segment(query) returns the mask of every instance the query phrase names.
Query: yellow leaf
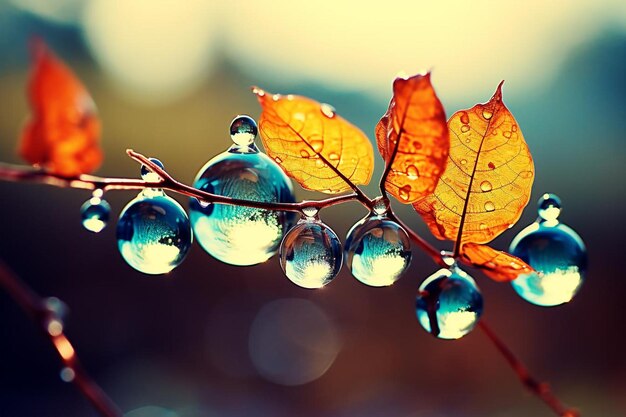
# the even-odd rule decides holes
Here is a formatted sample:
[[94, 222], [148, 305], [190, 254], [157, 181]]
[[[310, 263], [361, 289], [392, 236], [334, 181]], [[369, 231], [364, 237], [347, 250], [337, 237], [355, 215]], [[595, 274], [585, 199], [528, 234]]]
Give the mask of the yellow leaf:
[[461, 260], [473, 266], [481, 269], [484, 274], [496, 281], [510, 281], [515, 279], [521, 274], [529, 274], [535, 272], [533, 268], [520, 259], [508, 253], [496, 250], [488, 246], [474, 243], [467, 243], [462, 246], [461, 255]]
[[351, 189], [350, 183], [356, 185], [369, 183], [374, 167], [373, 147], [366, 135], [359, 129], [338, 115], [332, 107], [301, 96], [270, 94], [255, 87], [254, 91], [262, 108], [259, 124], [259, 130], [266, 153], [276, 161], [290, 177], [294, 178], [303, 188], [330, 194], [340, 193]]
[[385, 189], [402, 203], [411, 203], [433, 192], [447, 162], [449, 144], [449, 136], [444, 109], [435, 92], [430, 81], [430, 73], [423, 75], [416, 75], [407, 79], [397, 78], [393, 84], [393, 96], [388, 109], [376, 127], [376, 135], [379, 152], [387, 164], [392, 163], [385, 183]]
[[534, 167], [532, 157], [514, 117], [503, 103], [500, 84], [489, 102], [476, 105], [470, 109], [457, 112], [447, 121], [450, 132], [450, 151], [447, 166], [433, 194], [415, 203], [414, 207], [421, 215], [435, 236], [441, 239], [456, 240], [457, 247], [466, 242], [483, 243], [489, 242], [517, 221], [529, 200], [534, 174]]

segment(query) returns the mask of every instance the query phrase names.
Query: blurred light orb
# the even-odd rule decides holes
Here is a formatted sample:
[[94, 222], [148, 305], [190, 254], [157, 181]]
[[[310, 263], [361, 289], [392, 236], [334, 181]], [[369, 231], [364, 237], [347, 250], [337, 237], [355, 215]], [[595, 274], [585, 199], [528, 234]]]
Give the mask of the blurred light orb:
[[482, 296], [474, 280], [466, 272], [454, 267], [450, 269], [441, 269], [426, 279], [419, 288], [416, 304], [416, 312], [419, 323], [428, 332], [441, 339], [459, 339], [471, 331], [481, 316], [483, 308], [483, 301]]
[[174, 411], [166, 409], [161, 407], [153, 406], [143, 406], [128, 412], [124, 414], [124, 417], [179, 417], [179, 414]]
[[300, 287], [311, 289], [320, 288], [331, 282], [337, 275], [341, 269], [343, 257], [341, 243], [335, 232], [324, 223], [316, 219], [303, 219], [285, 235], [280, 247], [280, 264], [288, 279]]
[[330, 368], [340, 349], [340, 342], [335, 324], [327, 314], [311, 301], [304, 299], [280, 299], [266, 304], [260, 311], [252, 324], [249, 336], [249, 353], [255, 367], [262, 377], [277, 384], [289, 386], [303, 385], [319, 378]]
[[375, 287], [389, 286], [398, 280], [410, 264], [411, 258], [410, 240], [405, 230], [395, 222], [382, 215], [370, 214], [353, 226], [348, 233], [345, 244], [346, 262], [354, 277], [364, 284]]
[[192, 89], [209, 73], [215, 51], [214, 38], [214, 30], [218, 21], [213, 3], [201, 0], [186, 0], [183, 7], [180, 2], [172, 0], [91, 0], [86, 5], [83, 20], [83, 27], [87, 42], [98, 63], [124, 86], [124, 90], [145, 99], [166, 101], [179, 97]]

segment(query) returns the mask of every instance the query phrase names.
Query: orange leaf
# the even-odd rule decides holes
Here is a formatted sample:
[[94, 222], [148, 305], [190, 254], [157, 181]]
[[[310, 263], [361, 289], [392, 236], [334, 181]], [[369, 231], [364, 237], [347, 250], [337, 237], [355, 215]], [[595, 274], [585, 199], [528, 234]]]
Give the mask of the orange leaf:
[[396, 78], [393, 84], [393, 95], [387, 111], [376, 127], [376, 135], [379, 152], [387, 164], [391, 163], [391, 168], [386, 179], [385, 189], [402, 203], [411, 203], [433, 192], [448, 160], [449, 136], [444, 109], [435, 92], [430, 81], [430, 73], [423, 75], [416, 75], [407, 79]]
[[474, 243], [467, 243], [462, 246], [461, 259], [465, 262], [475, 267], [479, 268], [489, 277], [496, 281], [510, 281], [515, 279], [521, 274], [528, 274], [535, 272], [533, 268], [520, 259], [512, 255], [505, 252], [495, 250], [488, 246]]
[[501, 82], [493, 96], [486, 104], [478, 104], [470, 109], [457, 112], [448, 120], [451, 142], [448, 164], [433, 194], [415, 203], [414, 207], [421, 215], [434, 235], [441, 239], [456, 240], [457, 247], [466, 242], [483, 243], [489, 242], [517, 221], [529, 200], [534, 174], [534, 167], [532, 157], [516, 121], [502, 101]]
[[259, 131], [267, 154], [277, 162], [289, 176], [295, 179], [303, 188], [332, 194], [350, 190], [350, 184], [367, 184], [371, 177], [374, 166], [373, 148], [369, 140], [363, 132], [338, 115], [332, 107], [301, 96], [269, 94], [255, 87], [254, 91], [262, 108], [259, 124]]
[[51, 171], [62, 175], [71, 176], [92, 172], [101, 164], [103, 157], [99, 144], [100, 130], [100, 122], [96, 114], [96, 107], [86, 89], [69, 68], [51, 53], [42, 42], [36, 41], [33, 45], [34, 66], [28, 88], [28, 93], [32, 116], [25, 126], [18, 146], [20, 155], [30, 164], [39, 164]]

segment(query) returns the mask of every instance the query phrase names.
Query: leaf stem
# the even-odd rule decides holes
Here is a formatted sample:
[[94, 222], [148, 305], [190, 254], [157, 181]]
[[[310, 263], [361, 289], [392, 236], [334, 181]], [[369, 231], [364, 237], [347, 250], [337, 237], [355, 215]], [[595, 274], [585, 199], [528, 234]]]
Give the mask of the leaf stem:
[[82, 394], [103, 417], [122, 417], [122, 412], [83, 368], [70, 341], [64, 333], [62, 321], [56, 312], [47, 306], [45, 299], [39, 296], [13, 273], [4, 263], [0, 260], [0, 284], [29, 317], [37, 324], [56, 349], [65, 370], [69, 375], [66, 380], [73, 382]]
[[541, 399], [547, 405], [552, 409], [556, 415], [563, 417], [579, 417], [582, 415], [576, 410], [568, 408], [555, 396], [550, 387], [546, 382], [541, 382], [532, 376], [530, 372], [520, 359], [518, 359], [508, 346], [504, 343], [488, 325], [482, 319], [478, 322], [478, 326], [492, 343], [514, 371], [521, 382], [529, 391]]

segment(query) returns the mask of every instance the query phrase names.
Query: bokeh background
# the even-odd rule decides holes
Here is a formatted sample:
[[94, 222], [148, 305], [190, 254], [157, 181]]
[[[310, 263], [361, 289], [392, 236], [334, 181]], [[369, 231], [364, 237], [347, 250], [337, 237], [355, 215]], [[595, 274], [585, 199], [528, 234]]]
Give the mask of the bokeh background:
[[[504, 250], [514, 235], [536, 217], [534, 203], [543, 192], [556, 192], [565, 203], [561, 219], [580, 233], [589, 248], [590, 264], [587, 282], [573, 302], [558, 308], [541, 308], [522, 301], [507, 284], [497, 284], [475, 273], [486, 300], [485, 318], [541, 379], [550, 380], [558, 395], [588, 416], [626, 416], [626, 345], [624, 260], [626, 71], [626, 3], [620, 0], [584, 1], [545, 1], [339, 2], [152, 0], [0, 0], [0, 161], [20, 163], [14, 148], [28, 110], [25, 92], [29, 63], [27, 45], [32, 34], [42, 37], [79, 75], [91, 92], [103, 118], [106, 159], [98, 174], [137, 177], [139, 167], [123, 153], [127, 147], [161, 159], [174, 176], [189, 183], [206, 160], [229, 147], [228, 124], [237, 113], [258, 116], [259, 108], [248, 87], [256, 84], [272, 92], [303, 94], [330, 104], [369, 135], [388, 104], [394, 75], [433, 69], [433, 82], [449, 113], [488, 100], [500, 79], [505, 79], [504, 98], [518, 121], [534, 155], [537, 172], [532, 201], [518, 225], [493, 243]], [[57, 296], [68, 304], [67, 331], [86, 367], [130, 417], [295, 416], [485, 417], [550, 416], [550, 410], [523, 389], [501, 357], [478, 330], [456, 342], [435, 340], [418, 326], [413, 309], [416, 287], [437, 267], [417, 250], [410, 271], [393, 287], [381, 289], [365, 288], [345, 271], [326, 289], [311, 292], [294, 286], [283, 275], [276, 259], [244, 269], [220, 264], [195, 245], [184, 264], [164, 278], [140, 275], [125, 264], [117, 251], [114, 224], [95, 236], [83, 230], [78, 207], [90, 196], [82, 191], [0, 182], [0, 257], [40, 294]], [[0, 417], [96, 416], [76, 388], [59, 380], [60, 365], [47, 341], [4, 292], [0, 292]], [[323, 218], [342, 236], [364, 213], [359, 205], [344, 205], [324, 211]], [[117, 214], [135, 193], [116, 191], [106, 196]], [[398, 207], [401, 216], [426, 237], [429, 232], [409, 207]], [[376, 184], [365, 188], [374, 197]], [[428, 237], [441, 248], [451, 247]], [[298, 198], [311, 197], [298, 189]]]

